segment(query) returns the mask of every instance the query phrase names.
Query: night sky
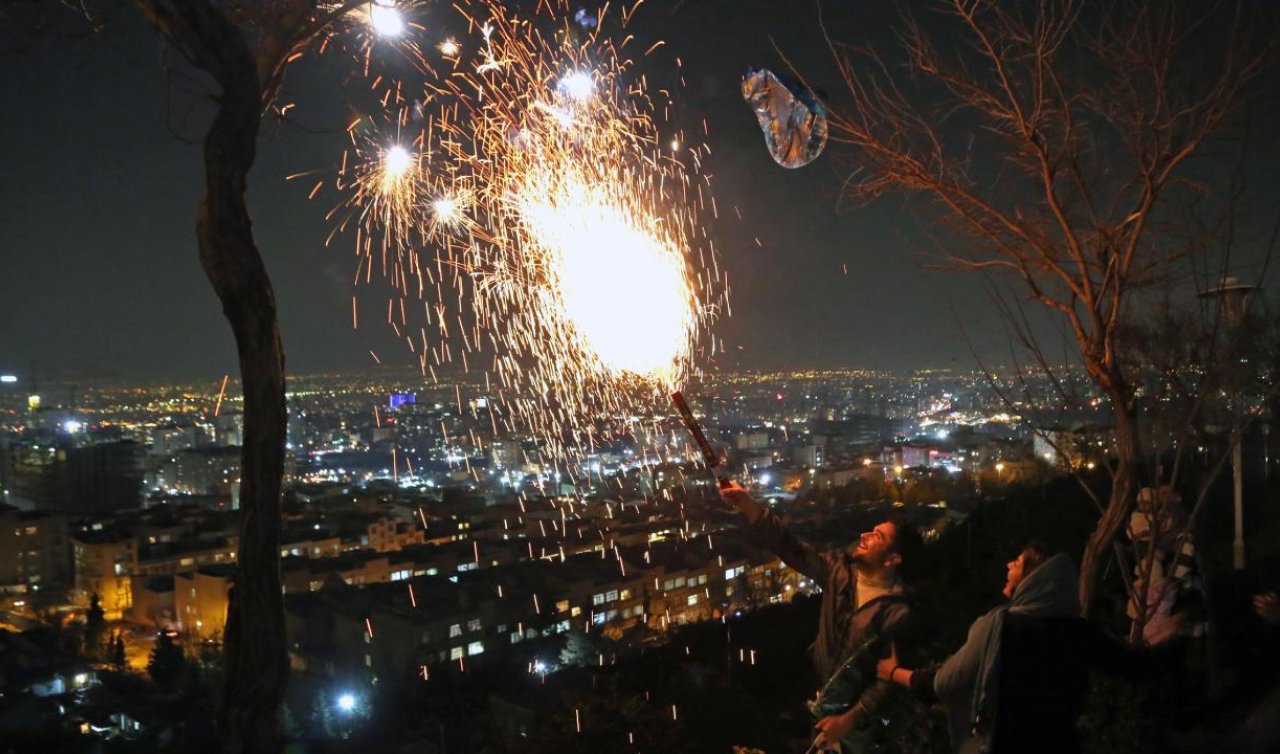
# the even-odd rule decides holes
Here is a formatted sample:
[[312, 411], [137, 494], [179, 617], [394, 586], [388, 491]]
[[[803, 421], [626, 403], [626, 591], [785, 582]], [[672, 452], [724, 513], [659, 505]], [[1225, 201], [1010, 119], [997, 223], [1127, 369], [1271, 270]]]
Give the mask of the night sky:
[[[199, 144], [210, 106], [180, 90], [167, 98], [161, 43], [130, 14], [122, 12], [106, 35], [72, 38], [57, 29], [17, 49], [10, 39], [0, 69], [0, 139], [5, 156], [0, 209], [0, 370], [57, 377], [215, 380], [236, 368], [231, 334], [197, 260], [193, 217], [202, 178]], [[922, 269], [931, 248], [916, 214], [898, 197], [843, 214], [835, 212], [843, 166], [829, 154], [797, 171], [775, 165], [739, 92], [740, 75], [751, 64], [784, 69], [773, 42], [839, 107], [841, 94], [819, 34], [815, 3], [691, 0], [681, 3], [655, 1], [642, 6], [634, 32], [642, 38], [667, 40], [659, 56], [682, 58], [688, 87], [676, 94], [679, 124], [691, 129], [705, 117], [710, 127], [711, 173], [722, 216], [710, 228], [732, 283], [733, 316], [715, 325], [728, 348], [716, 368], [855, 367], [894, 369], [974, 365], [961, 322], [984, 357], [1001, 360], [1008, 343], [981, 279]], [[378, 327], [351, 329], [350, 300], [355, 263], [350, 235], [325, 248], [326, 212], [338, 198], [332, 191], [308, 201], [312, 180], [285, 181], [286, 174], [335, 168], [344, 144], [343, 127], [351, 115], [342, 74], [349, 61], [337, 56], [294, 67], [287, 91], [301, 126], [266, 124], [249, 195], [257, 239], [275, 283], [289, 371], [310, 372], [367, 367], [375, 349], [385, 363], [413, 364], [417, 359]], [[836, 38], [873, 40], [886, 33], [885, 16], [867, 3], [826, 3], [827, 23]]]

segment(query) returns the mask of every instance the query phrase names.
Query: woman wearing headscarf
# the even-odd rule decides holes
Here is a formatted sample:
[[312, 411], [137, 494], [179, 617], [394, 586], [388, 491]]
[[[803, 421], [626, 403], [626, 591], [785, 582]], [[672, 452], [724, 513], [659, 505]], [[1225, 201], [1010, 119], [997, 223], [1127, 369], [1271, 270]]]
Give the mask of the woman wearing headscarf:
[[960, 754], [1002, 754], [1010, 752], [1075, 752], [1080, 749], [1075, 726], [1092, 667], [1120, 670], [1129, 662], [1121, 646], [1105, 638], [1080, 616], [1076, 567], [1065, 554], [1050, 555], [1043, 545], [1032, 542], [1009, 564], [1003, 595], [1010, 600], [974, 621], [962, 648], [935, 669], [914, 669], [898, 666], [895, 654], [877, 664], [879, 678], [908, 687], [923, 700], [939, 702], [946, 709], [953, 750]]

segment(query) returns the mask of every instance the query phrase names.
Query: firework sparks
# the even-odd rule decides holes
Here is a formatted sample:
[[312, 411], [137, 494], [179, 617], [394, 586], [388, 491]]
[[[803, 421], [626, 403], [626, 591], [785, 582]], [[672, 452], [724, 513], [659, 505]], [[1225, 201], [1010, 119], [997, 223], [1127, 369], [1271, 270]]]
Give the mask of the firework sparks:
[[[626, 211], [602, 184], [592, 185], [563, 168], [556, 172], [530, 172], [527, 185], [519, 191], [521, 214], [546, 266], [545, 281], [534, 298], [547, 308], [543, 315], [555, 325], [548, 329], [564, 328], [569, 349], [608, 374], [628, 373], [640, 376], [668, 377], [681, 361], [688, 343], [687, 331], [694, 316], [691, 292], [683, 275], [683, 258], [673, 246], [638, 225], [636, 214]], [[633, 308], [619, 302], [619, 290], [643, 292], [648, 317], [637, 317]]]
[[[697, 374], [696, 356], [715, 351], [705, 329], [726, 306], [726, 289], [698, 216], [712, 200], [698, 168], [706, 149], [661, 135], [654, 113], [660, 112], [601, 22], [583, 36], [554, 33], [567, 17], [567, 4], [557, 1], [539, 3], [533, 16], [523, 16], [492, 0], [461, 0], [453, 8], [478, 38], [466, 47], [449, 37], [436, 48], [455, 65], [441, 74], [421, 62], [421, 92], [398, 87], [381, 97], [389, 111], [352, 127], [353, 146], [337, 184], [349, 197], [333, 215], [339, 229], [355, 224], [359, 284], [388, 283], [400, 306], [388, 305], [388, 324], [399, 337], [419, 330], [420, 348], [406, 337], [425, 375], [446, 364], [484, 364], [486, 385], [494, 381], [502, 397], [490, 411], [496, 428], [544, 440], [544, 455], [558, 464], [583, 455], [587, 445], [610, 437], [661, 438], [635, 422], [664, 416], [665, 393]], [[380, 10], [399, 10], [390, 0], [370, 7], [371, 26]], [[411, 323], [410, 312], [421, 312], [425, 322]], [[383, 134], [372, 133], [379, 120], [388, 124]]]
[[383, 152], [381, 177], [383, 193], [394, 193], [401, 187], [406, 175], [413, 166], [414, 158], [406, 149], [398, 145], [393, 145]]
[[373, 0], [368, 13], [369, 25], [378, 36], [387, 39], [395, 39], [400, 37], [406, 32], [406, 26], [403, 16], [393, 0]]
[[213, 414], [215, 417], [219, 416], [222, 403], [225, 395], [227, 384], [229, 379], [229, 375], [224, 375], [218, 395], [217, 400]]
[[590, 99], [595, 89], [595, 83], [591, 73], [580, 71], [575, 71], [566, 75], [558, 82], [558, 90], [573, 100], [580, 102]]

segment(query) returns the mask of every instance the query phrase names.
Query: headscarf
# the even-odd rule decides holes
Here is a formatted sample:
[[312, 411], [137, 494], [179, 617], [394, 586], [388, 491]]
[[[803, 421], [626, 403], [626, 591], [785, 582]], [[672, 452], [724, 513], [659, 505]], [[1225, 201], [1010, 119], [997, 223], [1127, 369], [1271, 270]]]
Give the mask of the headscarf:
[[1074, 564], [1068, 556], [1060, 553], [1053, 556], [1024, 579], [1015, 590], [1008, 605], [997, 609], [992, 614], [992, 623], [983, 647], [974, 692], [971, 716], [975, 736], [980, 739], [979, 751], [989, 751], [993, 736], [997, 699], [1001, 641], [1006, 613], [1046, 618], [1078, 617], [1081, 613], [1077, 590], [1078, 578]]

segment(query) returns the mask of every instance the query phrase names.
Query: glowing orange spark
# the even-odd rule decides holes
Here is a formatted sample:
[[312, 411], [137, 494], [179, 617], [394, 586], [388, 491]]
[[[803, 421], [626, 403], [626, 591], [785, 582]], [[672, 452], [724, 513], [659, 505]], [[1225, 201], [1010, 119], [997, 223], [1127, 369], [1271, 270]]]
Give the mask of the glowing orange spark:
[[214, 417], [219, 416], [221, 404], [222, 404], [229, 377], [229, 375], [224, 375], [215, 406]]

